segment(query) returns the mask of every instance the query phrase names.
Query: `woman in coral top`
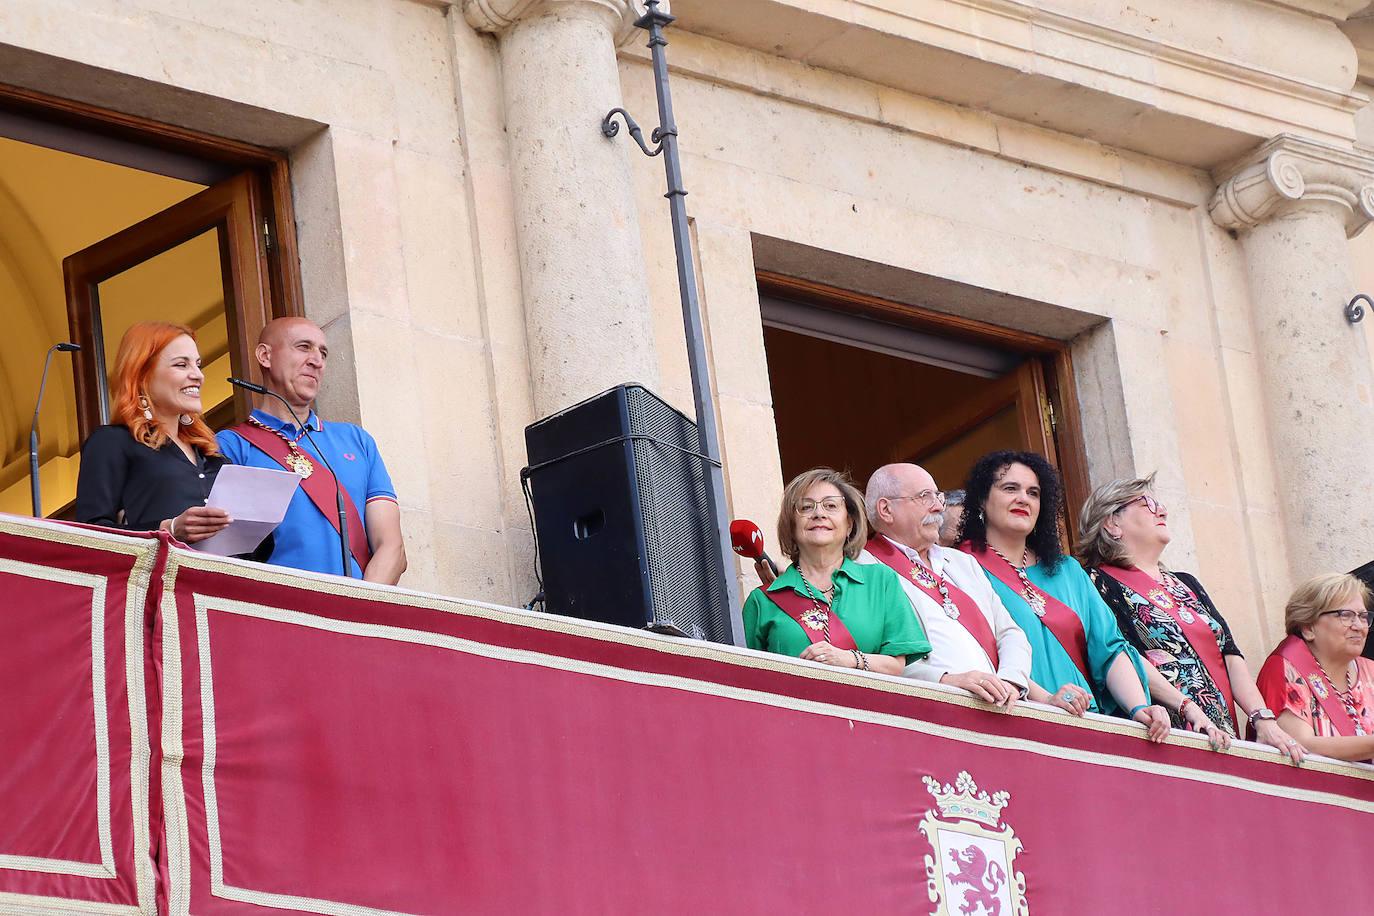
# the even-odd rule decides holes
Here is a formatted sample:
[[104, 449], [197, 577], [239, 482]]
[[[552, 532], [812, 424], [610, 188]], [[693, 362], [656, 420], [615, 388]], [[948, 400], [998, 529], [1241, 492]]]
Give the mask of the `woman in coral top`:
[[1370, 761], [1374, 756], [1374, 662], [1360, 656], [1370, 629], [1370, 591], [1359, 579], [1347, 574], [1328, 574], [1311, 579], [1296, 588], [1285, 609], [1286, 637], [1268, 658], [1258, 676], [1258, 685], [1268, 705], [1278, 713], [1279, 724], [1312, 752], [1341, 760]]

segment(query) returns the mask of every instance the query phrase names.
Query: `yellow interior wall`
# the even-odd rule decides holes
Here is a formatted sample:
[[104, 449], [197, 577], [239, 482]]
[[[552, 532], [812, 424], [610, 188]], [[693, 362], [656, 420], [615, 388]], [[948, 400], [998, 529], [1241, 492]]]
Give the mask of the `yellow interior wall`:
[[[0, 314], [4, 319], [0, 342], [0, 511], [29, 515], [28, 438], [46, 351], [53, 343], [70, 339], [61, 264], [65, 257], [199, 192], [205, 186], [0, 137]], [[156, 265], [102, 285], [111, 360], [120, 335], [131, 321], [167, 317], [197, 326], [207, 362], [228, 352], [217, 246], [212, 236], [196, 239], [158, 258]], [[56, 512], [74, 496], [79, 449], [71, 356], [55, 353], [40, 418], [40, 454], [44, 512]], [[223, 395], [222, 389], [207, 386], [207, 407]]]

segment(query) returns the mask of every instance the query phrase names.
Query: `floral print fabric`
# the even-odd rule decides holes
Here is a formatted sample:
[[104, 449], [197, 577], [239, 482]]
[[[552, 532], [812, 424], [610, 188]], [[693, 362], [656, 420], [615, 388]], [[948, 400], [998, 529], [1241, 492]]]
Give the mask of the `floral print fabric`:
[[[1124, 636], [1173, 686], [1198, 705], [1217, 726], [1232, 736], [1236, 735], [1235, 726], [1222, 694], [1176, 620], [1143, 597], [1097, 569], [1091, 569], [1089, 573], [1104, 600], [1113, 611]], [[1186, 574], [1168, 574], [1165, 583], [1173, 597], [1208, 624], [1216, 639], [1222, 656], [1241, 655], [1225, 622], [1197, 580]], [[1177, 713], [1170, 710], [1171, 724], [1178, 729], [1186, 725]]]

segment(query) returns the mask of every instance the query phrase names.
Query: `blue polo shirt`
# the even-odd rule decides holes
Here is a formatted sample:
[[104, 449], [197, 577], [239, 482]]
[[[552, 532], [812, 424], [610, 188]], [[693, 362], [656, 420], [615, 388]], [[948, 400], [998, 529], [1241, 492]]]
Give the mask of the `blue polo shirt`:
[[[325, 427], [313, 410], [304, 421], [360, 513], [365, 515], [365, 504], [379, 498], [397, 501], [393, 486], [375, 441], [366, 431], [353, 424], [334, 422]], [[300, 569], [335, 574], [341, 574], [339, 536], [330, 520], [319, 510], [302, 488], [297, 488], [282, 523], [274, 530], [274, 547], [268, 563]], [[281, 465], [235, 432], [226, 429], [216, 435], [223, 455], [230, 463], [281, 470]], [[293, 422], [284, 422], [261, 410], [254, 410], [251, 417], [269, 428], [279, 430], [294, 441], [299, 431]], [[321, 457], [308, 438], [301, 436], [296, 446], [319, 462]], [[356, 561], [350, 560], [352, 577], [358, 578], [362, 574]]]

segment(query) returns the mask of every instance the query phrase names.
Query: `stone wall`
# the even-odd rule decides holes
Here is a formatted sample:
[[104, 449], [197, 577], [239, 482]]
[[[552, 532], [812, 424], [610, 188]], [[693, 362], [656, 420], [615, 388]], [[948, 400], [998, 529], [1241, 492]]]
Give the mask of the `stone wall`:
[[[1296, 134], [1329, 151], [1357, 149], [1357, 50], [1337, 25], [1363, 4], [1354, 0], [1149, 0], [1126, 7], [1092, 2], [872, 4], [770, 0], [675, 0], [669, 52], [732, 514], [772, 520], [781, 486], [754, 271], [761, 267], [909, 302], [933, 279], [967, 292], [926, 305], [1072, 342], [1092, 481], [1156, 470], [1176, 537], [1165, 561], [1200, 573], [1253, 659], [1279, 636], [1282, 600], [1310, 557], [1340, 556], [1357, 531], [1327, 550], [1295, 518], [1335, 481], [1283, 479], [1276, 448], [1290, 432], [1264, 383], [1277, 345], [1257, 332], [1255, 263], [1263, 231], [1213, 218], [1214, 195], [1238, 159], [1279, 134]], [[0, 11], [0, 80], [290, 152], [307, 314], [325, 327], [335, 348], [322, 411], [361, 422], [379, 438], [401, 498], [413, 588], [521, 605], [533, 594], [532, 539], [519, 484], [525, 424], [617, 380], [648, 380], [681, 409], [692, 405], [661, 163], [598, 133], [600, 115], [622, 100], [648, 130], [657, 121], [647, 54], [627, 0], [435, 0], [234, 0], [9, 0]], [[1366, 290], [1374, 284], [1364, 238], [1325, 247]], [[1363, 450], [1335, 448], [1346, 490], [1374, 484]], [[1318, 238], [1337, 240], [1359, 203], [1327, 206]], [[1369, 410], [1338, 403], [1359, 430]], [[1332, 346], [1374, 333], [1374, 319]]]

